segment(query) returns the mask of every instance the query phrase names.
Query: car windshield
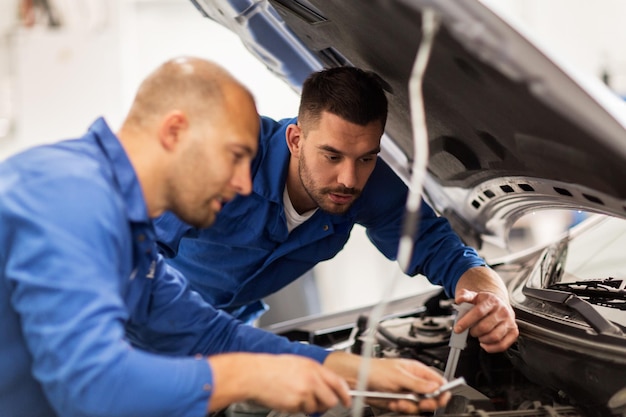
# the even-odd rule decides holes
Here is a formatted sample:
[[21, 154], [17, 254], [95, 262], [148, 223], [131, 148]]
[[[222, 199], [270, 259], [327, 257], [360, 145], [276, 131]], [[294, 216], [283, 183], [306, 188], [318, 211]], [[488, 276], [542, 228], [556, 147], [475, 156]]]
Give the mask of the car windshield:
[[[610, 217], [604, 217], [598, 220], [591, 219], [594, 224], [588, 225], [582, 223], [581, 228], [584, 233], [576, 231], [570, 240], [564, 265], [564, 273], [561, 278], [560, 282], [572, 282], [582, 280], [599, 280], [611, 278], [616, 281], [624, 281], [626, 277], [626, 258], [623, 253], [626, 246], [626, 220]], [[623, 285], [616, 287], [623, 289]]]
[[618, 218], [599, 216], [587, 220], [572, 230], [571, 235], [551, 245], [544, 253], [540, 266], [534, 275], [532, 286], [536, 289], [553, 290], [542, 295], [534, 294], [540, 297], [561, 298], [566, 301], [572, 295], [592, 305], [595, 310], [607, 319], [615, 323], [626, 326], [626, 259], [623, 254], [626, 246], [626, 221]]

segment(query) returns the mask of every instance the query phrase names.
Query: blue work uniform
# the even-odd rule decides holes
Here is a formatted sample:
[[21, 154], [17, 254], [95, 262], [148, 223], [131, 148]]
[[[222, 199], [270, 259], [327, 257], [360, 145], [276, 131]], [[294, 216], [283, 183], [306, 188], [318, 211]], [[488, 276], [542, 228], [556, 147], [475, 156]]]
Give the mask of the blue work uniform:
[[231, 351], [294, 353], [323, 362], [328, 352], [321, 348], [299, 344], [246, 325], [211, 307], [196, 293], [192, 292], [180, 273], [165, 263], [157, 251], [154, 231], [137, 177], [120, 143], [103, 120], [98, 119], [83, 138], [35, 148], [0, 163], [0, 411], [0, 415], [13, 417], [30, 416], [204, 416], [213, 388], [212, 371], [206, 359], [199, 356]]
[[[262, 116], [259, 151], [252, 163], [253, 190], [250, 196], [239, 196], [224, 206], [211, 228], [199, 230], [183, 223], [169, 212], [155, 220], [158, 242], [167, 262], [182, 271], [195, 290], [216, 307], [222, 309], [243, 320], [250, 320], [263, 311], [262, 298], [271, 294], [286, 286], [321, 261], [333, 258], [344, 246], [355, 223], [364, 226], [370, 240], [388, 259], [395, 260], [402, 224], [408, 188], [383, 160], [378, 158], [376, 166], [360, 196], [346, 213], [339, 215], [329, 214], [319, 210], [308, 220], [289, 233], [287, 228], [283, 200], [290, 155], [285, 136], [287, 125], [296, 123], [296, 119], [273, 120]], [[453, 295], [458, 278], [469, 268], [486, 264], [475, 250], [465, 245], [453, 231], [445, 218], [438, 217], [426, 203], [422, 201], [419, 227], [409, 275], [423, 274], [434, 284], [442, 285], [448, 295]]]

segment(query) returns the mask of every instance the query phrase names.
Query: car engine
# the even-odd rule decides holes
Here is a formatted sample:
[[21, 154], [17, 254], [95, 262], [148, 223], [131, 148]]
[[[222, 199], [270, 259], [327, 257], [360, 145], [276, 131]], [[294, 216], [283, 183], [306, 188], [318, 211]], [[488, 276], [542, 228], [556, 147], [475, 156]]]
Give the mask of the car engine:
[[[563, 392], [550, 389], [528, 379], [516, 364], [516, 344], [503, 353], [490, 354], [481, 349], [477, 340], [469, 336], [465, 347], [460, 354], [455, 376], [465, 378], [466, 385], [452, 391], [453, 396], [444, 410], [438, 410], [436, 416], [583, 416], [587, 417], [606, 416], [606, 412], [589, 407], [574, 398], [570, 398]], [[453, 307], [453, 300], [447, 299], [443, 292], [435, 292], [426, 299], [421, 306], [410, 311], [385, 317], [375, 328], [373, 356], [384, 358], [414, 358], [444, 373], [450, 350], [448, 345], [457, 312]], [[333, 316], [317, 322], [317, 328], [309, 322], [289, 324], [290, 329], [273, 329], [288, 338], [313, 343], [334, 349], [341, 349], [360, 355], [369, 331], [367, 310], [356, 311], [356, 318], [351, 326], [338, 325], [345, 316]], [[386, 415], [389, 413], [367, 408], [363, 415]]]

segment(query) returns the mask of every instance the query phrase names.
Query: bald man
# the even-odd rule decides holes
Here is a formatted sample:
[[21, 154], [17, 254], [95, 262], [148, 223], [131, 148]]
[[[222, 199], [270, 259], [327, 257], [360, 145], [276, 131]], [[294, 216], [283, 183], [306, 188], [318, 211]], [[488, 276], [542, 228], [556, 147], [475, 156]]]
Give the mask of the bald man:
[[[116, 135], [102, 118], [97, 120], [82, 138], [34, 148], [0, 163], [0, 370], [0, 414], [10, 416], [203, 416], [237, 401], [250, 400], [280, 411], [320, 412], [339, 403], [350, 405], [346, 387], [354, 386], [361, 360], [356, 356], [296, 343], [241, 323], [205, 303], [199, 295], [190, 291], [182, 275], [163, 262], [156, 249], [152, 219], [168, 209], [197, 228], [210, 226], [223, 203], [251, 191], [250, 163], [257, 150], [259, 123], [253, 98], [246, 89], [216, 64], [193, 58], [181, 58], [164, 63], [142, 83], [126, 120]], [[372, 390], [430, 392], [441, 386], [442, 378], [418, 362], [403, 360], [372, 360], [367, 386]], [[444, 405], [450, 396], [413, 403], [405, 400], [372, 403], [396, 411], [414, 413]]]

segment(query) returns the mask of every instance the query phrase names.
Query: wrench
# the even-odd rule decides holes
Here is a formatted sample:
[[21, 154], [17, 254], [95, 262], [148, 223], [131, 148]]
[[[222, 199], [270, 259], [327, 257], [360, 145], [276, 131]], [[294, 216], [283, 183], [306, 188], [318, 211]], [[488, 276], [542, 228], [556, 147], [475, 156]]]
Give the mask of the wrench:
[[438, 389], [430, 393], [421, 394], [411, 393], [395, 393], [391, 392], [369, 391], [349, 390], [349, 394], [352, 396], [360, 396], [370, 398], [397, 399], [404, 399], [416, 402], [420, 402], [422, 400], [437, 397], [443, 393], [466, 383], [465, 378], [461, 377], [444, 384]]
[[[466, 347], [466, 344], [469, 328], [462, 331], [464, 332], [458, 333], [452, 332], [449, 343], [450, 350], [443, 377], [447, 380], [451, 380], [455, 375], [457, 366], [461, 351]], [[454, 324], [456, 325], [457, 321], [465, 315], [474, 305], [470, 303], [465, 302], [458, 305], [454, 305], [454, 307], [457, 311], [457, 316], [455, 319]]]

